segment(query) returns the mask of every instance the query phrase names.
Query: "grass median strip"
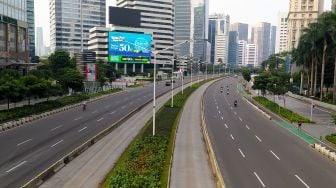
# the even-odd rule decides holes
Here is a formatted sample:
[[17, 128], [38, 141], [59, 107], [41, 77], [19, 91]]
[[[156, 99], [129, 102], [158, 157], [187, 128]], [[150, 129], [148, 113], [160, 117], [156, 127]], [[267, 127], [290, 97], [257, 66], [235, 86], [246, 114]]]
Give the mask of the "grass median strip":
[[203, 84], [207, 81], [203, 81], [185, 89], [183, 95], [181, 92], [175, 95], [174, 100], [174, 107], [170, 108], [171, 101], [168, 101], [156, 114], [156, 136], [152, 136], [152, 119], [148, 121], [144, 127], [124, 152], [114, 167], [106, 177], [102, 185], [103, 188], [126, 187], [167, 187], [168, 178], [169, 174], [170, 162], [173, 150], [173, 145], [178, 121], [184, 105], [190, 95]]
[[336, 144], [336, 133], [334, 134], [327, 135], [325, 138], [327, 138], [325, 139], [332, 143], [335, 144]]
[[0, 123], [2, 123], [13, 120], [28, 116], [45, 112], [49, 111], [69, 105], [75, 104], [88, 99], [96, 97], [121, 91], [121, 89], [113, 89], [111, 90], [97, 93], [93, 94], [88, 94], [80, 95], [68, 96], [54, 100], [47, 101], [28, 106], [28, 105], [21, 107], [14, 108], [7, 110], [1, 110], [0, 113]]
[[288, 109], [284, 108], [273, 102], [264, 97], [258, 96], [254, 97], [253, 98], [253, 99], [263, 106], [272, 111], [273, 113], [277, 114], [291, 122], [296, 122], [309, 123], [313, 123], [308, 119]]

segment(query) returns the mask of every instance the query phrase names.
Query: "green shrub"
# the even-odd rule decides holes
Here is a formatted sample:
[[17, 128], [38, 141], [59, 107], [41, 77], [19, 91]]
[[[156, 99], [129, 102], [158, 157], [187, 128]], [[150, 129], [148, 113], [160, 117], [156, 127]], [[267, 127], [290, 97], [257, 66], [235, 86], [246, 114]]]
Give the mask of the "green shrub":
[[271, 101], [266, 98], [261, 96], [257, 96], [252, 98], [263, 106], [275, 113], [292, 122], [313, 123], [310, 120], [288, 109], [282, 107], [278, 105], [278, 104]]
[[332, 143], [335, 144], [336, 144], [336, 134], [330, 134], [332, 135], [328, 135], [324, 138], [327, 138], [325, 139]]

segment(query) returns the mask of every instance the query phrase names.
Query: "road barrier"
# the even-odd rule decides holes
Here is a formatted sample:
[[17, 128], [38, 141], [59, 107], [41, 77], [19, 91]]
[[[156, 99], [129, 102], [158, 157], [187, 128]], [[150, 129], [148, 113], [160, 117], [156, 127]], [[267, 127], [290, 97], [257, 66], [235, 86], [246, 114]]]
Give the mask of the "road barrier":
[[316, 143], [311, 145], [313, 149], [314, 148], [317, 151], [324, 155], [333, 161], [336, 161], [336, 156], [335, 152], [333, 152], [328, 149], [320, 144]]

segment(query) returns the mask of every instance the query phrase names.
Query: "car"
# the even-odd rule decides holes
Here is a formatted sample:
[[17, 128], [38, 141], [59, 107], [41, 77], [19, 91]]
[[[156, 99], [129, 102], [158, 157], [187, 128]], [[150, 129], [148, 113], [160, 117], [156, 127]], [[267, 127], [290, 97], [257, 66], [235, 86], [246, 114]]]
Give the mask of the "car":
[[167, 86], [171, 86], [171, 81], [166, 81], [165, 84]]

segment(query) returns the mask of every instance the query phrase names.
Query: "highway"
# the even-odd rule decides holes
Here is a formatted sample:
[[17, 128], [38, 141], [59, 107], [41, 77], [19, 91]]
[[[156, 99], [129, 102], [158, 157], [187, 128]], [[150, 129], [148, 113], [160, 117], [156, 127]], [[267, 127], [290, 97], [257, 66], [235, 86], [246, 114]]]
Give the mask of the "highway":
[[[153, 96], [153, 84], [144, 87], [132, 89], [124, 93], [113, 95], [87, 105], [87, 110], [83, 112], [80, 107], [76, 108], [35, 121], [23, 126], [0, 133], [0, 187], [20, 187], [64, 156], [97, 134], [122, 118], [138, 107], [152, 100]], [[164, 82], [157, 84], [157, 96], [171, 90], [171, 86], [165, 86]], [[174, 86], [177, 87], [181, 85], [181, 81], [177, 80]], [[190, 82], [186, 78], [185, 83]]]
[[[242, 188], [247, 187], [252, 188], [256, 187], [289, 188], [315, 188], [336, 188], [336, 163], [331, 161], [312, 149], [305, 141], [278, 125], [273, 121], [267, 119], [242, 99], [242, 98], [236, 91], [236, 86], [238, 79], [230, 78], [216, 83], [209, 87], [204, 96], [204, 111], [209, 135], [214, 148], [215, 153], [226, 187], [231, 188]], [[233, 104], [234, 100], [238, 100], [238, 106], [234, 108]], [[229, 86], [229, 95], [225, 94], [227, 85]], [[219, 92], [222, 85], [224, 89], [224, 93]]]

